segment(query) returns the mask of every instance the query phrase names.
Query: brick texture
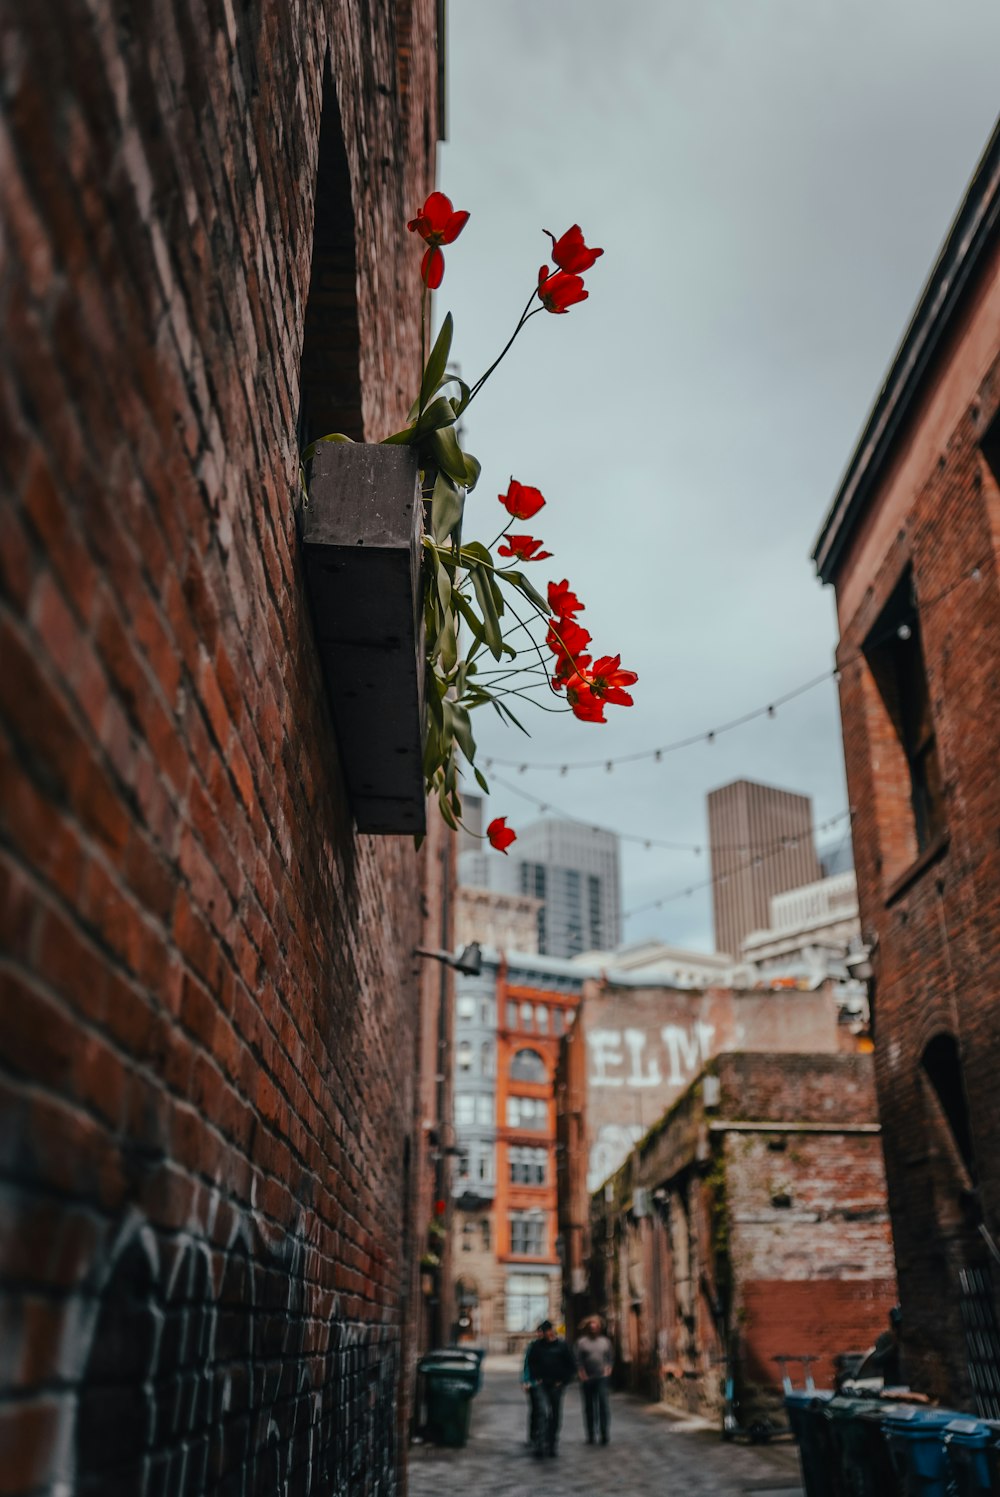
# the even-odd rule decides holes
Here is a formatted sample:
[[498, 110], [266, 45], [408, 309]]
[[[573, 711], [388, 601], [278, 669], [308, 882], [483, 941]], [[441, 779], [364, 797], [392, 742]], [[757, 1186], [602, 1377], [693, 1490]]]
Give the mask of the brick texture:
[[356, 836], [349, 815], [302, 583], [296, 536], [298, 413], [374, 438], [399, 425], [411, 398], [419, 349], [417, 258], [404, 224], [432, 184], [437, 68], [434, 3], [235, 0], [39, 0], [7, 8], [0, 25], [0, 910], [0, 1485], [6, 1494], [396, 1491], [412, 1354], [414, 1217], [427, 1212], [428, 1118], [438, 1099], [418, 1090], [419, 1017], [438, 995], [409, 954], [422, 937], [441, 944], [435, 879], [422, 917], [417, 893], [443, 847]]
[[[1000, 1166], [995, 1145], [1000, 1127], [1000, 1032], [996, 1020], [996, 948], [1000, 933], [1000, 810], [996, 758], [1000, 729], [1000, 477], [981, 446], [1000, 413], [1000, 254], [995, 237], [973, 285], [954, 313], [919, 394], [835, 577], [840, 615], [841, 706], [863, 928], [875, 945], [874, 1013], [877, 1069], [901, 1298], [904, 1365], [914, 1385], [958, 1406], [974, 1407], [962, 1302], [962, 1276], [972, 1269], [987, 1282], [993, 1270], [979, 1227], [1000, 1236]], [[944, 837], [918, 859], [908, 770], [893, 722], [862, 647], [907, 568], [913, 580], [935, 741], [944, 789]], [[964, 1159], [922, 1062], [928, 1044], [943, 1035], [958, 1047], [958, 1109], [967, 1111], [972, 1159]]]
[[[620, 1378], [630, 1387], [713, 1417], [722, 1417], [725, 1374], [733, 1374], [738, 1420], [744, 1424], [779, 1412], [781, 1373], [776, 1356], [813, 1357], [817, 1384], [831, 1386], [836, 1354], [869, 1348], [886, 1325], [896, 1292], [885, 1178], [877, 1120], [872, 1058], [868, 1055], [772, 1055], [744, 1053], [720, 1055], [638, 1146], [628, 1163], [591, 1200], [590, 1302], [607, 1313], [621, 1355]], [[795, 1361], [788, 1369], [801, 1387], [805, 1366]], [[717, 1083], [717, 1097], [705, 1095], [708, 1078]]]

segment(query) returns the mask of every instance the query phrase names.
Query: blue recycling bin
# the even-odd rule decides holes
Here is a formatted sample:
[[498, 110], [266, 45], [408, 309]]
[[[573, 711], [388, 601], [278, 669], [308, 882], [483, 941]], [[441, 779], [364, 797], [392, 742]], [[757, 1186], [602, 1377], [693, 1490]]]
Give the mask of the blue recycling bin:
[[792, 1432], [798, 1445], [806, 1497], [838, 1497], [830, 1455], [831, 1449], [831, 1436], [824, 1415], [825, 1406], [833, 1397], [832, 1391], [824, 1390], [786, 1392], [785, 1405]]
[[969, 1417], [953, 1419], [945, 1429], [945, 1451], [956, 1497], [979, 1497], [994, 1490], [990, 1466], [990, 1448], [1000, 1434], [1000, 1427], [991, 1422]]
[[884, 1426], [892, 1463], [903, 1497], [949, 1497], [949, 1472], [945, 1444], [945, 1431], [951, 1422], [961, 1417], [957, 1411], [936, 1409], [915, 1405], [897, 1405], [885, 1418]]

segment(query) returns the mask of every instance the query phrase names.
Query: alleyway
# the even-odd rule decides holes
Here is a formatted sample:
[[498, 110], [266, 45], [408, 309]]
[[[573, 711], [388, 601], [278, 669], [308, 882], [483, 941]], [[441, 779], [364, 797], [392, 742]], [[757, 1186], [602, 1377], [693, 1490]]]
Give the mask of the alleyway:
[[557, 1460], [535, 1461], [525, 1443], [525, 1399], [518, 1382], [519, 1359], [504, 1357], [487, 1358], [484, 1385], [473, 1406], [471, 1434], [467, 1448], [456, 1450], [414, 1445], [410, 1455], [410, 1497], [519, 1497], [544, 1491], [546, 1497], [613, 1497], [741, 1497], [748, 1492], [760, 1497], [802, 1497], [796, 1447], [783, 1442], [763, 1447], [724, 1444], [703, 1421], [674, 1416], [626, 1395], [612, 1396], [612, 1443], [606, 1448], [585, 1445], [580, 1404], [572, 1389], [565, 1406], [560, 1454]]

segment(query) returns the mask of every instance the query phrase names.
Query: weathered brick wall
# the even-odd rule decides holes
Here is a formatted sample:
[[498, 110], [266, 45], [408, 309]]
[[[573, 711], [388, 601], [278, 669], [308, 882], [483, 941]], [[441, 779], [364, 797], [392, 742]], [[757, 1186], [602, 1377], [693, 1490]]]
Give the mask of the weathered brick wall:
[[885, 1178], [877, 1121], [872, 1058], [867, 1055], [729, 1055], [718, 1056], [705, 1073], [719, 1077], [718, 1097], [706, 1099], [704, 1078], [691, 1087], [592, 1203], [591, 1293], [610, 1314], [622, 1359], [622, 1377], [631, 1386], [711, 1415], [720, 1415], [725, 1365], [734, 1375], [743, 1420], [774, 1410], [781, 1382], [776, 1354], [817, 1356], [816, 1379], [830, 1385], [837, 1353], [868, 1348], [885, 1327], [896, 1293]]
[[[996, 1145], [1000, 1124], [1000, 1029], [996, 1017], [996, 949], [1000, 928], [1000, 785], [996, 772], [1000, 733], [1000, 585], [996, 561], [1000, 536], [1000, 487], [979, 446], [1000, 408], [1000, 251], [994, 246], [977, 285], [956, 316], [866, 519], [846, 554], [839, 573], [841, 705], [863, 928], [874, 939], [876, 1060], [903, 1315], [904, 1362], [914, 1383], [941, 1398], [970, 1404], [969, 1352], [961, 1315], [960, 1274], [969, 1267], [991, 1272], [979, 1225], [1000, 1236], [1000, 1173]], [[946, 838], [918, 863], [905, 761], [861, 646], [907, 565], [912, 567], [937, 748], [945, 789]], [[957, 1039], [972, 1134], [974, 1179], [957, 1159], [920, 1064], [927, 1043], [943, 1032]]]
[[431, 185], [436, 110], [433, 0], [391, 7], [370, 1], [166, 0], [156, 4], [39, 0], [8, 7], [0, 26], [0, 578], [0, 914], [3, 954], [0, 970], [0, 1444], [5, 1492], [314, 1492], [394, 1489], [401, 1349], [415, 1282], [404, 1262], [427, 1147], [413, 1136], [419, 992], [410, 951], [421, 935], [420, 866], [411, 844], [353, 834], [301, 581], [295, 523], [299, 362], [310, 282], [321, 113], [343, 158], [321, 188], [353, 233], [333, 293], [343, 298], [334, 404], [368, 436], [381, 436], [406, 414], [418, 354], [416, 252], [404, 224]]

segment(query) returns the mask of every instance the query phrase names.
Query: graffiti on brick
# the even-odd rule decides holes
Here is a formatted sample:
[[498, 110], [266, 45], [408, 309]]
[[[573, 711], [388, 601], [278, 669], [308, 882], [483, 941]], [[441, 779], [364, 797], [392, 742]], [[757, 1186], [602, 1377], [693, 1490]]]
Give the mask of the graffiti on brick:
[[400, 1338], [398, 1325], [342, 1319], [336, 1295], [309, 1276], [312, 1256], [305, 1235], [266, 1234], [241, 1216], [225, 1248], [188, 1234], [158, 1234], [137, 1216], [125, 1222], [97, 1277], [81, 1295], [69, 1323], [75, 1342], [71, 1379], [60, 1436], [58, 1497], [145, 1497], [168, 1493], [252, 1497], [394, 1497], [398, 1489], [397, 1444]]
[[664, 1086], [682, 1087], [695, 1075], [712, 1052], [715, 1026], [698, 1021], [689, 1025], [666, 1025], [660, 1030], [659, 1043], [644, 1031], [636, 1028], [615, 1029], [595, 1027], [587, 1035], [589, 1065], [588, 1084], [592, 1087], [624, 1087], [638, 1089]]

